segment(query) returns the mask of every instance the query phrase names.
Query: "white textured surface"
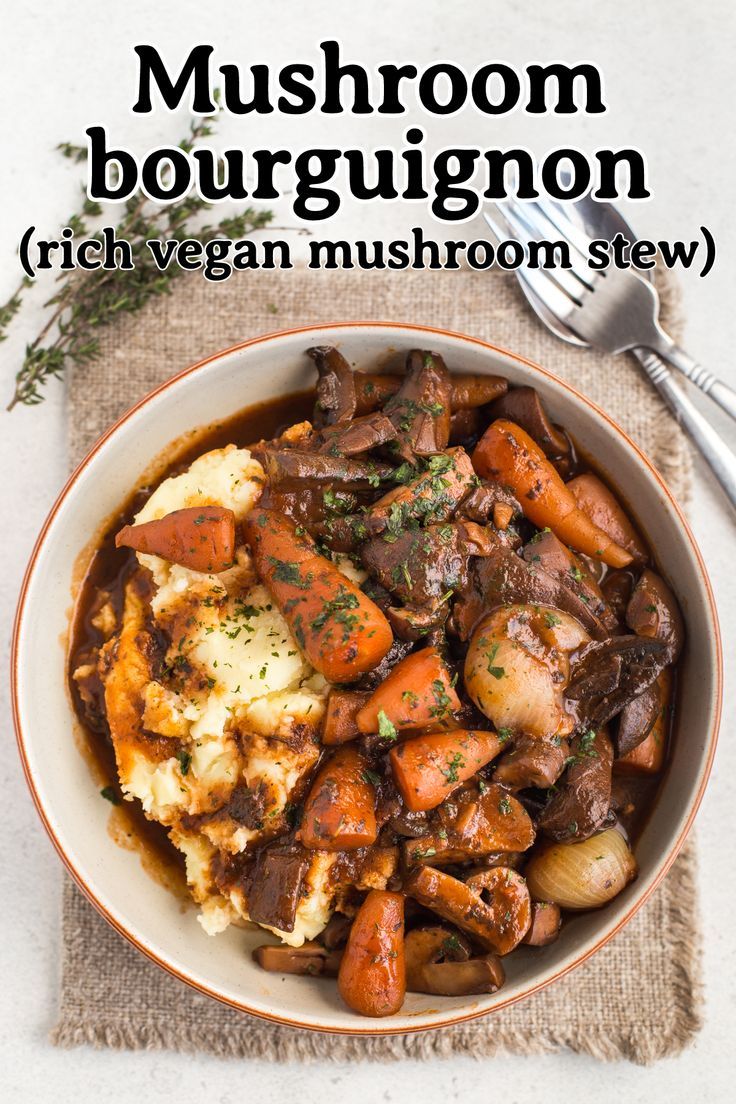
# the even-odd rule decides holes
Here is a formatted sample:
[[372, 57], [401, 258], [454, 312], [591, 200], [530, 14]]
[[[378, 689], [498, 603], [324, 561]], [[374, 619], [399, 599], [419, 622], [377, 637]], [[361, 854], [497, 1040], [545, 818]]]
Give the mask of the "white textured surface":
[[[0, 302], [17, 281], [9, 259], [21, 233], [32, 220], [49, 235], [77, 205], [76, 183], [52, 149], [59, 140], [79, 141], [86, 126], [104, 122], [118, 140], [139, 149], [178, 136], [182, 119], [131, 117], [134, 71], [131, 44], [152, 41], [175, 61], [196, 41], [212, 41], [225, 61], [283, 63], [307, 56], [323, 38], [339, 37], [348, 56], [369, 63], [451, 59], [472, 67], [493, 57], [523, 64], [554, 59], [596, 61], [604, 70], [610, 113], [604, 118], [484, 120], [471, 111], [445, 121], [423, 119], [429, 144], [529, 145], [540, 153], [554, 144], [638, 145], [648, 153], [654, 199], [630, 212], [641, 235], [685, 238], [703, 221], [716, 235], [720, 251], [716, 269], [707, 280], [682, 276], [689, 322], [687, 345], [706, 365], [736, 387], [732, 324], [736, 243], [729, 203], [736, 160], [730, 79], [736, 39], [736, 9], [726, 0], [695, 8], [689, 0], [629, 0], [591, 5], [584, 0], [479, 0], [452, 5], [436, 0], [347, 6], [342, 0], [282, 0], [207, 8], [191, 0], [132, 1], [116, 6], [81, 0], [61, 4], [6, 0], [0, 44], [0, 88], [16, 108], [0, 115], [2, 223], [0, 227]], [[603, 1101], [725, 1100], [732, 1098], [735, 956], [731, 919], [736, 901], [736, 871], [725, 833], [733, 826], [731, 778], [736, 758], [729, 736], [735, 701], [729, 684], [719, 754], [698, 823], [705, 936], [706, 1025], [693, 1049], [645, 1071], [623, 1063], [613, 1068], [570, 1055], [476, 1063], [461, 1059], [441, 1063], [392, 1066], [277, 1066], [254, 1062], [239, 1070], [230, 1062], [176, 1055], [53, 1050], [45, 1038], [55, 1014], [60, 866], [30, 804], [14, 750], [3, 674], [0, 714], [6, 751], [0, 762], [0, 786], [6, 795], [4, 861], [0, 869], [3, 983], [0, 987], [0, 1068], [9, 1099], [92, 1102], [102, 1093], [120, 1102], [169, 1100], [181, 1086], [214, 1102], [258, 1098], [311, 1102], [397, 1100], [420, 1097], [427, 1102], [501, 1097], [510, 1104], [543, 1099], [550, 1102], [580, 1097]], [[53, 386], [43, 407], [0, 415], [4, 534], [0, 546], [0, 607], [2, 659], [6, 668], [10, 622], [25, 559], [66, 473], [63, 389]], [[310, 117], [281, 122], [273, 116], [221, 125], [221, 141], [234, 145], [397, 144], [404, 129], [396, 120]], [[727, 656], [736, 654], [736, 590], [730, 577], [736, 529], [708, 475], [699, 464], [691, 516], [715, 585]], [[400, 237], [418, 220], [419, 207], [360, 208], [354, 203], [323, 229], [338, 237]], [[35, 323], [27, 315], [21, 333], [1, 347], [3, 395], [8, 395], [14, 365]], [[277, 221], [291, 221], [286, 205]]]

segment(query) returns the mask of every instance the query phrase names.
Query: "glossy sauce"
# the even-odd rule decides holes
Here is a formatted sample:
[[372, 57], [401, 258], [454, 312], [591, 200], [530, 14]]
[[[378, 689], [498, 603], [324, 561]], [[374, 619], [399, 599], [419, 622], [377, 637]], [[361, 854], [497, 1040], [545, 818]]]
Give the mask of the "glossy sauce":
[[[119, 622], [122, 611], [125, 585], [138, 565], [134, 551], [115, 548], [114, 538], [121, 526], [130, 523], [154, 489], [154, 484], [137, 488], [110, 523], [87, 568], [75, 602], [70, 637], [68, 676], [70, 691], [82, 732], [83, 751], [101, 785], [110, 787], [119, 803], [113, 808], [109, 828], [111, 836], [124, 848], [139, 850], [144, 866], [158, 881], [186, 897], [183, 855], [169, 841], [166, 828], [146, 818], [138, 802], [123, 801], [118, 781], [113, 747], [104, 713], [102, 683], [95, 685], [98, 718], [91, 721], [71, 674], [93, 648], [99, 647], [105, 638], [91, 622], [97, 611], [98, 591], [107, 591]], [[194, 435], [154, 482], [156, 486], [165, 478], [186, 469], [201, 453], [233, 444], [245, 448], [261, 440], [277, 437], [285, 428], [313, 417], [315, 391], [287, 395], [248, 407]], [[630, 837], [636, 838], [651, 812], [653, 800], [666, 772], [672, 728], [671, 715], [668, 726], [667, 751], [663, 773], [651, 779], [613, 777], [629, 789], [637, 808], [634, 816], [621, 816], [620, 823]], [[576, 474], [589, 469], [609, 484], [594, 462], [572, 444], [571, 467]], [[628, 510], [626, 499], [613, 489], [635, 524], [636, 515]], [[676, 671], [670, 714], [677, 699]]]

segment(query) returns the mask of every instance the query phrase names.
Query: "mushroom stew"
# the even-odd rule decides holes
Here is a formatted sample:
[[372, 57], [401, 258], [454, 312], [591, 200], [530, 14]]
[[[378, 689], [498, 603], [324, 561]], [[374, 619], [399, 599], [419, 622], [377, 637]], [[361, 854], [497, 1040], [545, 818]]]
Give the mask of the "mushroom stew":
[[[504, 956], [553, 942], [570, 915], [605, 905], [636, 877], [635, 838], [655, 796], [664, 769], [684, 627], [678, 603], [625, 506], [529, 387], [513, 387], [501, 376], [454, 373], [432, 351], [410, 350], [403, 373], [352, 367], [334, 346], [308, 349], [317, 371], [316, 396], [292, 396], [221, 426], [171, 469], [166, 484], [136, 494], [99, 547], [77, 602], [69, 673], [79, 717], [112, 767], [108, 797], [132, 803], [186, 859], [186, 878], [212, 935], [230, 922], [260, 924], [278, 937], [252, 952], [263, 970], [336, 978], [341, 999], [358, 1014], [380, 1018], [399, 1012], [407, 990], [441, 996], [492, 993], [504, 985]], [[194, 474], [215, 456], [231, 459], [227, 494], [220, 476]], [[261, 689], [244, 691], [219, 673], [233, 664]], [[189, 479], [187, 494], [163, 493]], [[219, 652], [205, 649], [223, 635]]]

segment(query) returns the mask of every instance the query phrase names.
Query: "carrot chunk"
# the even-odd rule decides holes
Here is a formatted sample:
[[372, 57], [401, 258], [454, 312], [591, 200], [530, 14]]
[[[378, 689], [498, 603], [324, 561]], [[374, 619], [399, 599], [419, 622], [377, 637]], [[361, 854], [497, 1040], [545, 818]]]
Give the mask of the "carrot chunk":
[[319, 771], [305, 803], [300, 835], [303, 845], [308, 848], [331, 851], [348, 850], [369, 846], [375, 842], [377, 835], [375, 811], [375, 790], [367, 774], [369, 763], [353, 744], [349, 744], [338, 749]]
[[578, 506], [572, 493], [542, 450], [520, 426], [503, 418], [492, 423], [474, 450], [472, 461], [476, 472], [482, 477], [492, 479], [510, 487], [522, 506], [524, 514], [539, 528], [548, 527], [564, 543], [613, 567], [624, 567], [632, 561], [632, 555], [613, 540]]
[[254, 555], [256, 568], [290, 627], [299, 645], [313, 666], [331, 682], [350, 683], [378, 665], [390, 648], [393, 638], [390, 626], [380, 609], [331, 562], [318, 553], [309, 535], [286, 516], [257, 506], [246, 518], [243, 529]]
[[356, 717], [358, 728], [364, 734], [380, 732], [384, 729], [414, 729], [443, 724], [447, 727], [452, 715], [460, 709], [461, 704], [455, 691], [449, 671], [436, 648], [431, 647], [413, 653], [398, 663], [373, 693]]
[[436, 807], [461, 783], [472, 777], [478, 770], [493, 759], [502, 749], [504, 742], [493, 732], [459, 729], [452, 731], [421, 735], [407, 740], [390, 751], [389, 757], [394, 777], [405, 804], [410, 811], [417, 812], [427, 811]]
[[404, 944], [404, 900], [403, 895], [380, 890], [372, 890], [365, 899], [354, 920], [338, 973], [338, 986], [340, 994], [348, 1007], [364, 1016], [381, 1017], [397, 1013], [402, 1007], [406, 991], [406, 974]]
[[145, 554], [151, 554], [198, 572], [209, 573], [221, 572], [232, 566], [235, 547], [235, 518], [232, 510], [216, 506], [204, 506], [176, 510], [159, 519], [135, 525], [126, 525], [117, 534], [115, 540], [116, 547], [128, 547]]
[[597, 476], [588, 472], [575, 477], [566, 484], [573, 496], [578, 507], [615, 542], [631, 554], [635, 562], [644, 563], [648, 559], [646, 546], [621, 505], [611, 491]]

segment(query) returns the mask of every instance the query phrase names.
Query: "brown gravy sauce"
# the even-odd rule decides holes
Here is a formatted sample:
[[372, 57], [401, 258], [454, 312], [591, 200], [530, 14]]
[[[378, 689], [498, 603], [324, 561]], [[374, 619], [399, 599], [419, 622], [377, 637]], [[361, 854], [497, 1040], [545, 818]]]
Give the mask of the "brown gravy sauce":
[[[137, 565], [133, 551], [114, 548], [115, 533], [125, 524], [130, 523], [160, 481], [187, 468], [201, 453], [233, 444], [244, 448], [262, 439], [277, 437], [289, 425], [312, 418], [315, 394], [312, 390], [283, 396], [248, 407], [187, 437], [186, 444], [174, 448], [174, 455], [152, 483], [139, 486], [107, 524], [97, 548], [92, 553], [76, 595], [69, 634], [68, 669], [69, 690], [78, 719], [77, 744], [101, 789], [109, 787], [119, 802], [112, 807], [107, 831], [119, 846], [139, 853], [144, 869], [159, 883], [190, 904], [186, 883], [183, 856], [172, 844], [164, 827], [146, 818], [139, 802], [122, 801], [112, 743], [104, 716], [101, 684], [98, 691], [99, 724], [88, 724], [80, 694], [72, 673], [90, 650], [103, 644], [103, 636], [93, 624], [99, 590], [107, 591], [118, 619], [121, 615], [126, 582]], [[652, 779], [627, 779], [638, 814], [620, 820], [631, 838], [637, 838], [652, 811], [653, 801], [666, 776], [673, 725], [670, 717], [665, 766], [662, 774]], [[576, 448], [578, 471], [591, 470], [607, 484], [611, 483], [591, 458]], [[636, 515], [628, 509], [626, 498], [613, 488], [628, 514], [637, 523]], [[672, 702], [677, 703], [677, 681], [675, 677]]]

